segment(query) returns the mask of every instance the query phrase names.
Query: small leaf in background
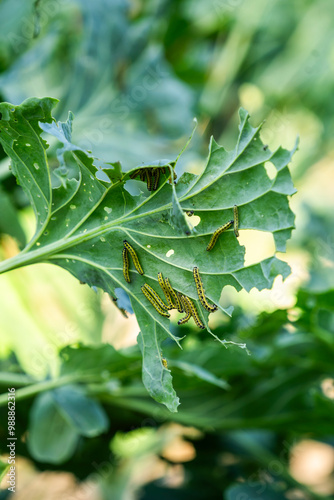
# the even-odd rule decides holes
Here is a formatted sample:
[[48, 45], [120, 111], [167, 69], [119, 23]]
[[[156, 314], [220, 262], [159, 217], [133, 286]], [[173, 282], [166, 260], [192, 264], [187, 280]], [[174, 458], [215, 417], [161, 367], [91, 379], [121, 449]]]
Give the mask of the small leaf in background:
[[94, 437], [106, 431], [109, 426], [108, 418], [102, 406], [97, 402], [85, 395], [83, 389], [77, 386], [71, 385], [67, 385], [54, 390], [52, 393], [53, 397], [59, 408], [65, 417], [77, 431], [81, 435], [89, 437]]
[[68, 385], [40, 394], [35, 400], [30, 415], [30, 420], [28, 446], [31, 453], [36, 460], [57, 464], [65, 461], [72, 455], [77, 445], [80, 436], [93, 437], [105, 432], [108, 428], [109, 424], [108, 418], [102, 406], [97, 402], [86, 396], [80, 386]]
[[231, 387], [229, 385], [226, 381], [215, 376], [212, 373], [198, 365], [182, 361], [173, 360], [170, 364], [173, 367], [177, 367], [181, 369], [186, 375], [191, 376], [195, 376], [204, 381], [221, 388], [227, 390]]
[[105, 372], [114, 372], [118, 369], [124, 367], [124, 358], [120, 352], [115, 350], [113, 346], [106, 344], [99, 346], [85, 346], [81, 345], [74, 348], [69, 346], [64, 348], [60, 352], [61, 365], [60, 370], [60, 375], [77, 374], [82, 374], [86, 376], [95, 375], [99, 376]]
[[34, 458], [38, 461], [56, 464], [62, 463], [71, 457], [77, 445], [80, 436], [76, 429], [63, 414], [56, 402], [51, 392], [46, 392], [37, 396], [31, 409], [30, 416], [28, 446], [29, 451]]

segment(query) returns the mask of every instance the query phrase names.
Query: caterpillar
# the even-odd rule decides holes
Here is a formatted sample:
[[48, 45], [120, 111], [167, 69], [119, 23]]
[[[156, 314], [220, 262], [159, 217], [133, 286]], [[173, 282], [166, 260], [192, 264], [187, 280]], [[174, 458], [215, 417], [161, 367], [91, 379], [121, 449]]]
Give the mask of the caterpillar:
[[145, 173], [146, 177], [147, 187], [148, 191], [152, 191], [152, 176], [150, 170], [151, 169], [147, 169], [149, 168], [145, 169]]
[[130, 178], [132, 179], [136, 178], [139, 174], [140, 172], [139, 170], [135, 170], [131, 175], [130, 173]]
[[179, 297], [180, 297], [180, 294], [175, 292], [170, 283], [168, 278], [165, 278], [165, 285], [172, 299], [174, 306], [178, 311], [179, 312], [183, 312], [183, 309], [182, 304]]
[[146, 283], [145, 282], [144, 287], [144, 288], [150, 293], [153, 298], [159, 305], [163, 310], [168, 310], [168, 307], [163, 301], [160, 297], [151, 286]]
[[237, 205], [235, 205], [233, 206], [234, 224], [234, 233], [237, 238], [239, 236], [238, 225], [239, 227], [239, 222], [238, 209]]
[[[167, 312], [165, 307], [161, 307], [159, 302], [155, 299], [155, 296], [157, 296], [154, 291], [150, 286], [146, 284], [141, 287], [141, 290], [144, 295], [149, 301], [160, 315], [169, 318], [170, 316], [171, 315]], [[153, 291], [155, 295], [153, 296], [150, 291]], [[163, 303], [159, 297], [160, 303], [161, 301], [163, 305]]]
[[182, 308], [186, 314], [186, 316], [185, 316], [178, 321], [178, 325], [180, 325], [184, 324], [189, 321], [189, 320], [191, 317], [191, 311], [185, 299], [185, 296], [184, 296], [180, 294], [180, 299], [182, 304]]
[[129, 261], [128, 250], [124, 247], [122, 251], [123, 267], [123, 272], [124, 278], [127, 283], [130, 283], [129, 268]]
[[130, 179], [134, 179], [139, 176], [141, 181], [144, 181], [145, 179], [145, 173], [146, 169], [145, 168], [141, 168], [136, 170], [131, 174], [130, 175]]
[[195, 284], [199, 298], [200, 301], [204, 308], [210, 312], [215, 312], [218, 308], [216, 304], [211, 305], [206, 299], [204, 290], [201, 278], [199, 274], [199, 270], [198, 267], [194, 267], [193, 270], [193, 274], [195, 282]]
[[168, 310], [170, 310], [174, 309], [174, 305], [171, 299], [171, 297], [167, 288], [161, 272], [159, 272], [158, 275], [158, 281], [163, 292], [165, 296], [167, 302], [167, 306]]
[[125, 249], [129, 252], [131, 256], [135, 267], [138, 273], [142, 275], [144, 274], [143, 270], [140, 264], [139, 260], [135, 251], [131, 245], [129, 244], [127, 240], [123, 240], [123, 242]]
[[208, 251], [212, 249], [215, 245], [218, 238], [220, 234], [230, 228], [231, 228], [234, 223], [234, 220], [230, 220], [230, 221], [226, 223], [220, 227], [213, 233], [209, 243], [206, 249]]
[[160, 168], [156, 168], [152, 170], [152, 183], [153, 181], [152, 191], [156, 191], [158, 187], [160, 176]]
[[145, 181], [146, 173], [146, 169], [140, 169], [139, 173], [140, 177], [141, 182], [142, 181]]
[[183, 296], [183, 301], [185, 309], [189, 311], [190, 315], [193, 316], [195, 322], [198, 327], [202, 329], [205, 329], [205, 327], [199, 316], [199, 315], [195, 306], [189, 297], [185, 296]]
[[142, 168], [135, 170], [131, 175], [130, 173], [130, 178], [133, 179], [139, 176], [141, 181], [146, 181], [148, 190], [153, 191], [157, 190], [159, 184], [160, 174], [165, 174], [166, 172], [165, 167], [150, 167], [146, 168]]

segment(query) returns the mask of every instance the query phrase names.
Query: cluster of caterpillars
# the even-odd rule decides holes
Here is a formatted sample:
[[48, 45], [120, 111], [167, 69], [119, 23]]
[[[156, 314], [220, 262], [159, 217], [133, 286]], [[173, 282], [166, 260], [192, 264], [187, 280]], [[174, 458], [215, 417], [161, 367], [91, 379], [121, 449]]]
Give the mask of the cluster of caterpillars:
[[134, 171], [130, 176], [131, 180], [139, 177], [141, 181], [146, 181], [148, 191], [156, 191], [159, 185], [160, 175], [166, 173], [165, 167], [147, 167], [141, 168]]
[[[166, 304], [153, 288], [146, 283], [141, 287], [141, 291], [147, 299], [153, 306], [159, 314], [165, 317], [170, 317], [169, 311], [175, 309], [181, 313], [185, 312], [185, 316], [178, 321], [179, 326], [185, 323], [192, 317], [199, 328], [204, 329], [205, 327], [199, 316], [198, 312], [195, 305], [190, 298], [180, 293], [175, 291], [171, 285], [168, 276], [164, 279], [161, 272], [158, 273], [158, 282], [166, 299]], [[123, 274], [126, 282], [130, 284], [129, 265], [129, 254], [131, 257], [134, 265], [138, 273], [142, 275], [144, 274], [137, 255], [133, 247], [129, 244], [127, 240], [124, 240], [122, 253], [123, 261]], [[211, 250], [215, 245], [220, 234], [233, 226], [236, 237], [239, 237], [238, 227], [239, 223], [238, 208], [235, 204], [233, 210], [234, 219], [229, 221], [220, 227], [213, 233], [206, 250]], [[203, 307], [210, 312], [215, 312], [218, 308], [216, 304], [211, 304], [207, 301], [202, 281], [198, 267], [193, 267], [193, 273], [194, 281], [199, 299]], [[139, 169], [142, 171], [147, 169]]]
[[[204, 329], [205, 327], [199, 316], [196, 307], [190, 298], [175, 291], [172, 287], [168, 278], [163, 278], [162, 273], [158, 273], [158, 282], [164, 294], [167, 304], [163, 301], [154, 289], [146, 283], [141, 288], [142, 292], [159, 314], [165, 317], [170, 317], [169, 311], [175, 309], [181, 313], [185, 311], [186, 315], [178, 321], [179, 326], [185, 323], [192, 317], [199, 328]], [[133, 247], [129, 244], [127, 240], [124, 240], [122, 253], [123, 261], [123, 273], [125, 281], [130, 283], [129, 268], [129, 254], [138, 273], [142, 275], [144, 274], [137, 255]], [[214, 312], [218, 309], [217, 305], [209, 303], [206, 298], [198, 267], [194, 267], [193, 274], [196, 288], [198, 293], [199, 299], [204, 308], [210, 312]]]
[[[158, 282], [164, 294], [167, 304], [159, 296], [146, 282], [141, 288], [142, 291], [145, 296], [151, 303], [158, 313], [166, 317], [170, 317], [169, 311], [175, 309], [181, 313], [183, 312], [187, 314], [177, 322], [181, 325], [189, 321], [192, 316], [196, 324], [199, 328], [204, 329], [205, 327], [199, 316], [196, 307], [190, 298], [178, 292], [173, 289], [168, 278], [163, 279], [161, 271], [158, 275]], [[206, 299], [201, 278], [200, 277], [198, 268], [194, 267], [193, 272], [196, 287], [200, 301], [205, 309], [211, 312], [217, 311], [218, 307], [214, 304], [210, 304]]]

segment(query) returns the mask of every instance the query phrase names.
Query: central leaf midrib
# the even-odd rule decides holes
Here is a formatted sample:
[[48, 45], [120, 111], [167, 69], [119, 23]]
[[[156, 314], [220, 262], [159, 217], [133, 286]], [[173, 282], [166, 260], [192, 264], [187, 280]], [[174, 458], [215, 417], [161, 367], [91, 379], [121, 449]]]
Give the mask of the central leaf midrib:
[[[78, 243], [83, 243], [108, 232], [112, 229], [116, 230], [117, 229], [125, 231], [132, 229], [125, 227], [127, 226], [122, 227], [121, 223], [125, 224], [134, 220], [137, 220], [163, 211], [172, 207], [172, 202], [171, 202], [163, 206], [145, 213], [133, 215], [133, 217], [123, 216], [102, 227], [95, 228], [83, 234], [78, 235], [72, 233], [73, 235], [69, 237], [68, 236], [54, 243], [46, 245], [39, 249], [33, 250], [25, 254], [22, 260], [24, 262], [29, 262], [29, 260], [35, 260], [45, 256], [47, 257], [52, 255], [57, 252], [65, 250], [72, 247]], [[255, 199], [259, 198], [270, 192], [272, 187]], [[16, 256], [12, 258], [19, 261], [20, 254]], [[183, 198], [179, 199], [182, 203]], [[25, 252], [26, 248], [22, 251]]]

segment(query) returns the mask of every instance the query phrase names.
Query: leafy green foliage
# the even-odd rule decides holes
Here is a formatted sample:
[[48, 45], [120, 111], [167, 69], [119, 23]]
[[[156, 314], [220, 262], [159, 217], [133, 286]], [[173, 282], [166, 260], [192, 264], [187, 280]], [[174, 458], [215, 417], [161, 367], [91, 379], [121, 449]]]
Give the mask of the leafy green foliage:
[[[147, 426], [174, 421], [201, 429], [202, 437], [191, 441], [196, 450], [196, 459], [184, 464], [188, 481], [177, 492], [181, 498], [188, 498], [193, 491], [198, 491], [198, 498], [209, 492], [211, 498], [239, 494], [258, 494], [275, 496], [292, 488], [304, 488], [288, 475], [289, 449], [305, 434], [323, 442], [329, 442], [332, 430], [333, 399], [324, 394], [320, 387], [324, 379], [333, 377], [332, 355], [334, 343], [330, 328], [333, 320], [333, 291], [320, 294], [300, 291], [295, 309], [261, 314], [258, 319], [252, 321], [238, 308], [226, 325], [216, 328], [215, 333], [220, 336], [232, 336], [232, 340], [246, 341], [252, 356], [234, 346], [228, 350], [222, 350], [218, 344], [199, 337], [187, 338], [185, 348], [181, 350], [171, 343], [164, 350], [168, 365], [173, 372], [174, 385], [182, 401], [178, 414], [163, 409], [149, 397], [139, 382], [140, 372], [140, 353], [138, 348], [119, 351], [108, 345], [96, 347], [82, 346], [65, 348], [60, 352], [61, 365], [58, 379], [45, 381], [16, 390], [18, 426], [24, 425], [27, 409], [21, 397], [33, 396], [39, 392], [30, 410], [29, 447], [21, 449], [22, 454], [28, 453], [41, 466], [66, 462], [66, 468], [80, 477], [82, 466], [78, 457], [78, 451], [94, 456], [92, 441], [96, 442], [95, 450], [99, 457], [98, 464], [108, 459], [110, 473], [105, 480], [118, 483], [122, 478], [123, 487], [127, 488], [138, 463], [148, 453], [160, 455], [163, 447], [161, 429], [147, 429]], [[100, 418], [90, 418], [87, 426], [78, 425], [67, 405], [79, 392], [88, 400], [87, 413], [96, 415], [88, 406], [98, 404], [109, 417], [109, 434]], [[157, 482], [146, 486], [144, 499], [172, 492]], [[99, 433], [100, 437], [89, 439], [90, 433], [81, 431], [90, 428]], [[67, 403], [62, 406], [56, 394], [61, 388]], [[105, 450], [110, 440], [113, 454], [110, 459]], [[48, 383], [59, 383], [60, 389], [46, 389]], [[126, 461], [113, 460], [123, 450]], [[127, 446], [133, 437], [137, 447]], [[304, 491], [311, 498], [320, 498], [311, 493]], [[221, 462], [226, 452], [228, 463]], [[245, 478], [245, 484], [238, 483], [240, 477]], [[218, 382], [228, 381], [229, 388]], [[7, 374], [6, 388], [11, 375]], [[132, 436], [130, 430], [138, 427]], [[120, 428], [126, 433], [120, 437]], [[53, 436], [57, 431], [57, 441]]]
[[[240, 132], [235, 150], [227, 151], [211, 139], [206, 166], [200, 175], [185, 173], [178, 180], [175, 187], [166, 181], [174, 176], [172, 166], [166, 162], [164, 177], [158, 190], [151, 194], [137, 181], [130, 180], [131, 172], [123, 175], [118, 163], [95, 166], [94, 159], [71, 142], [72, 113], [66, 123], [55, 124], [50, 113], [56, 101], [50, 98], [28, 100], [18, 107], [5, 103], [1, 105], [0, 140], [12, 163], [12, 171], [27, 194], [34, 209], [37, 223], [35, 235], [22, 253], [1, 266], [0, 271], [38, 262], [50, 262], [66, 269], [83, 282], [100, 287], [116, 299], [115, 287], [123, 287], [129, 296], [141, 330], [140, 339], [143, 356], [143, 381], [153, 397], [167, 405], [170, 410], [176, 411], [178, 400], [172, 387], [170, 371], [164, 367], [161, 358], [161, 344], [168, 336], [179, 342], [169, 329], [169, 320], [160, 316], [144, 297], [140, 288], [146, 282], [156, 289], [158, 271], [169, 278], [175, 290], [193, 298], [208, 331], [208, 313], [200, 306], [192, 274], [193, 266], [199, 266], [207, 296], [213, 302], [218, 304], [222, 288], [230, 284], [237, 289], [270, 288], [275, 277], [280, 274], [285, 278], [290, 272], [289, 266], [274, 256], [254, 265], [244, 267], [245, 248], [240, 245], [231, 231], [224, 234], [209, 255], [205, 249], [213, 231], [231, 217], [233, 205], [239, 205], [240, 229], [255, 229], [273, 232], [277, 249], [282, 251], [293, 227], [294, 217], [289, 207], [287, 197], [295, 192], [287, 166], [293, 153], [280, 148], [272, 153], [259, 138], [260, 127], [254, 129], [249, 123], [249, 115], [244, 110], [240, 111]], [[143, 278], [130, 269], [131, 284], [124, 283], [122, 268], [122, 250], [125, 237], [135, 249], [145, 273]], [[42, 130], [56, 137], [64, 146], [56, 152], [61, 166], [51, 171], [48, 165], [46, 154], [47, 144], [41, 135]], [[195, 229], [188, 224], [184, 211], [193, 210], [201, 219]], [[269, 161], [277, 168], [274, 180], [268, 177], [264, 164]]]
[[85, 395], [80, 387], [68, 385], [40, 394], [35, 400], [31, 412], [28, 443], [30, 452], [36, 460], [55, 464], [64, 462], [71, 457], [77, 446], [80, 436], [94, 437], [106, 431], [108, 426], [108, 420], [101, 405]]

